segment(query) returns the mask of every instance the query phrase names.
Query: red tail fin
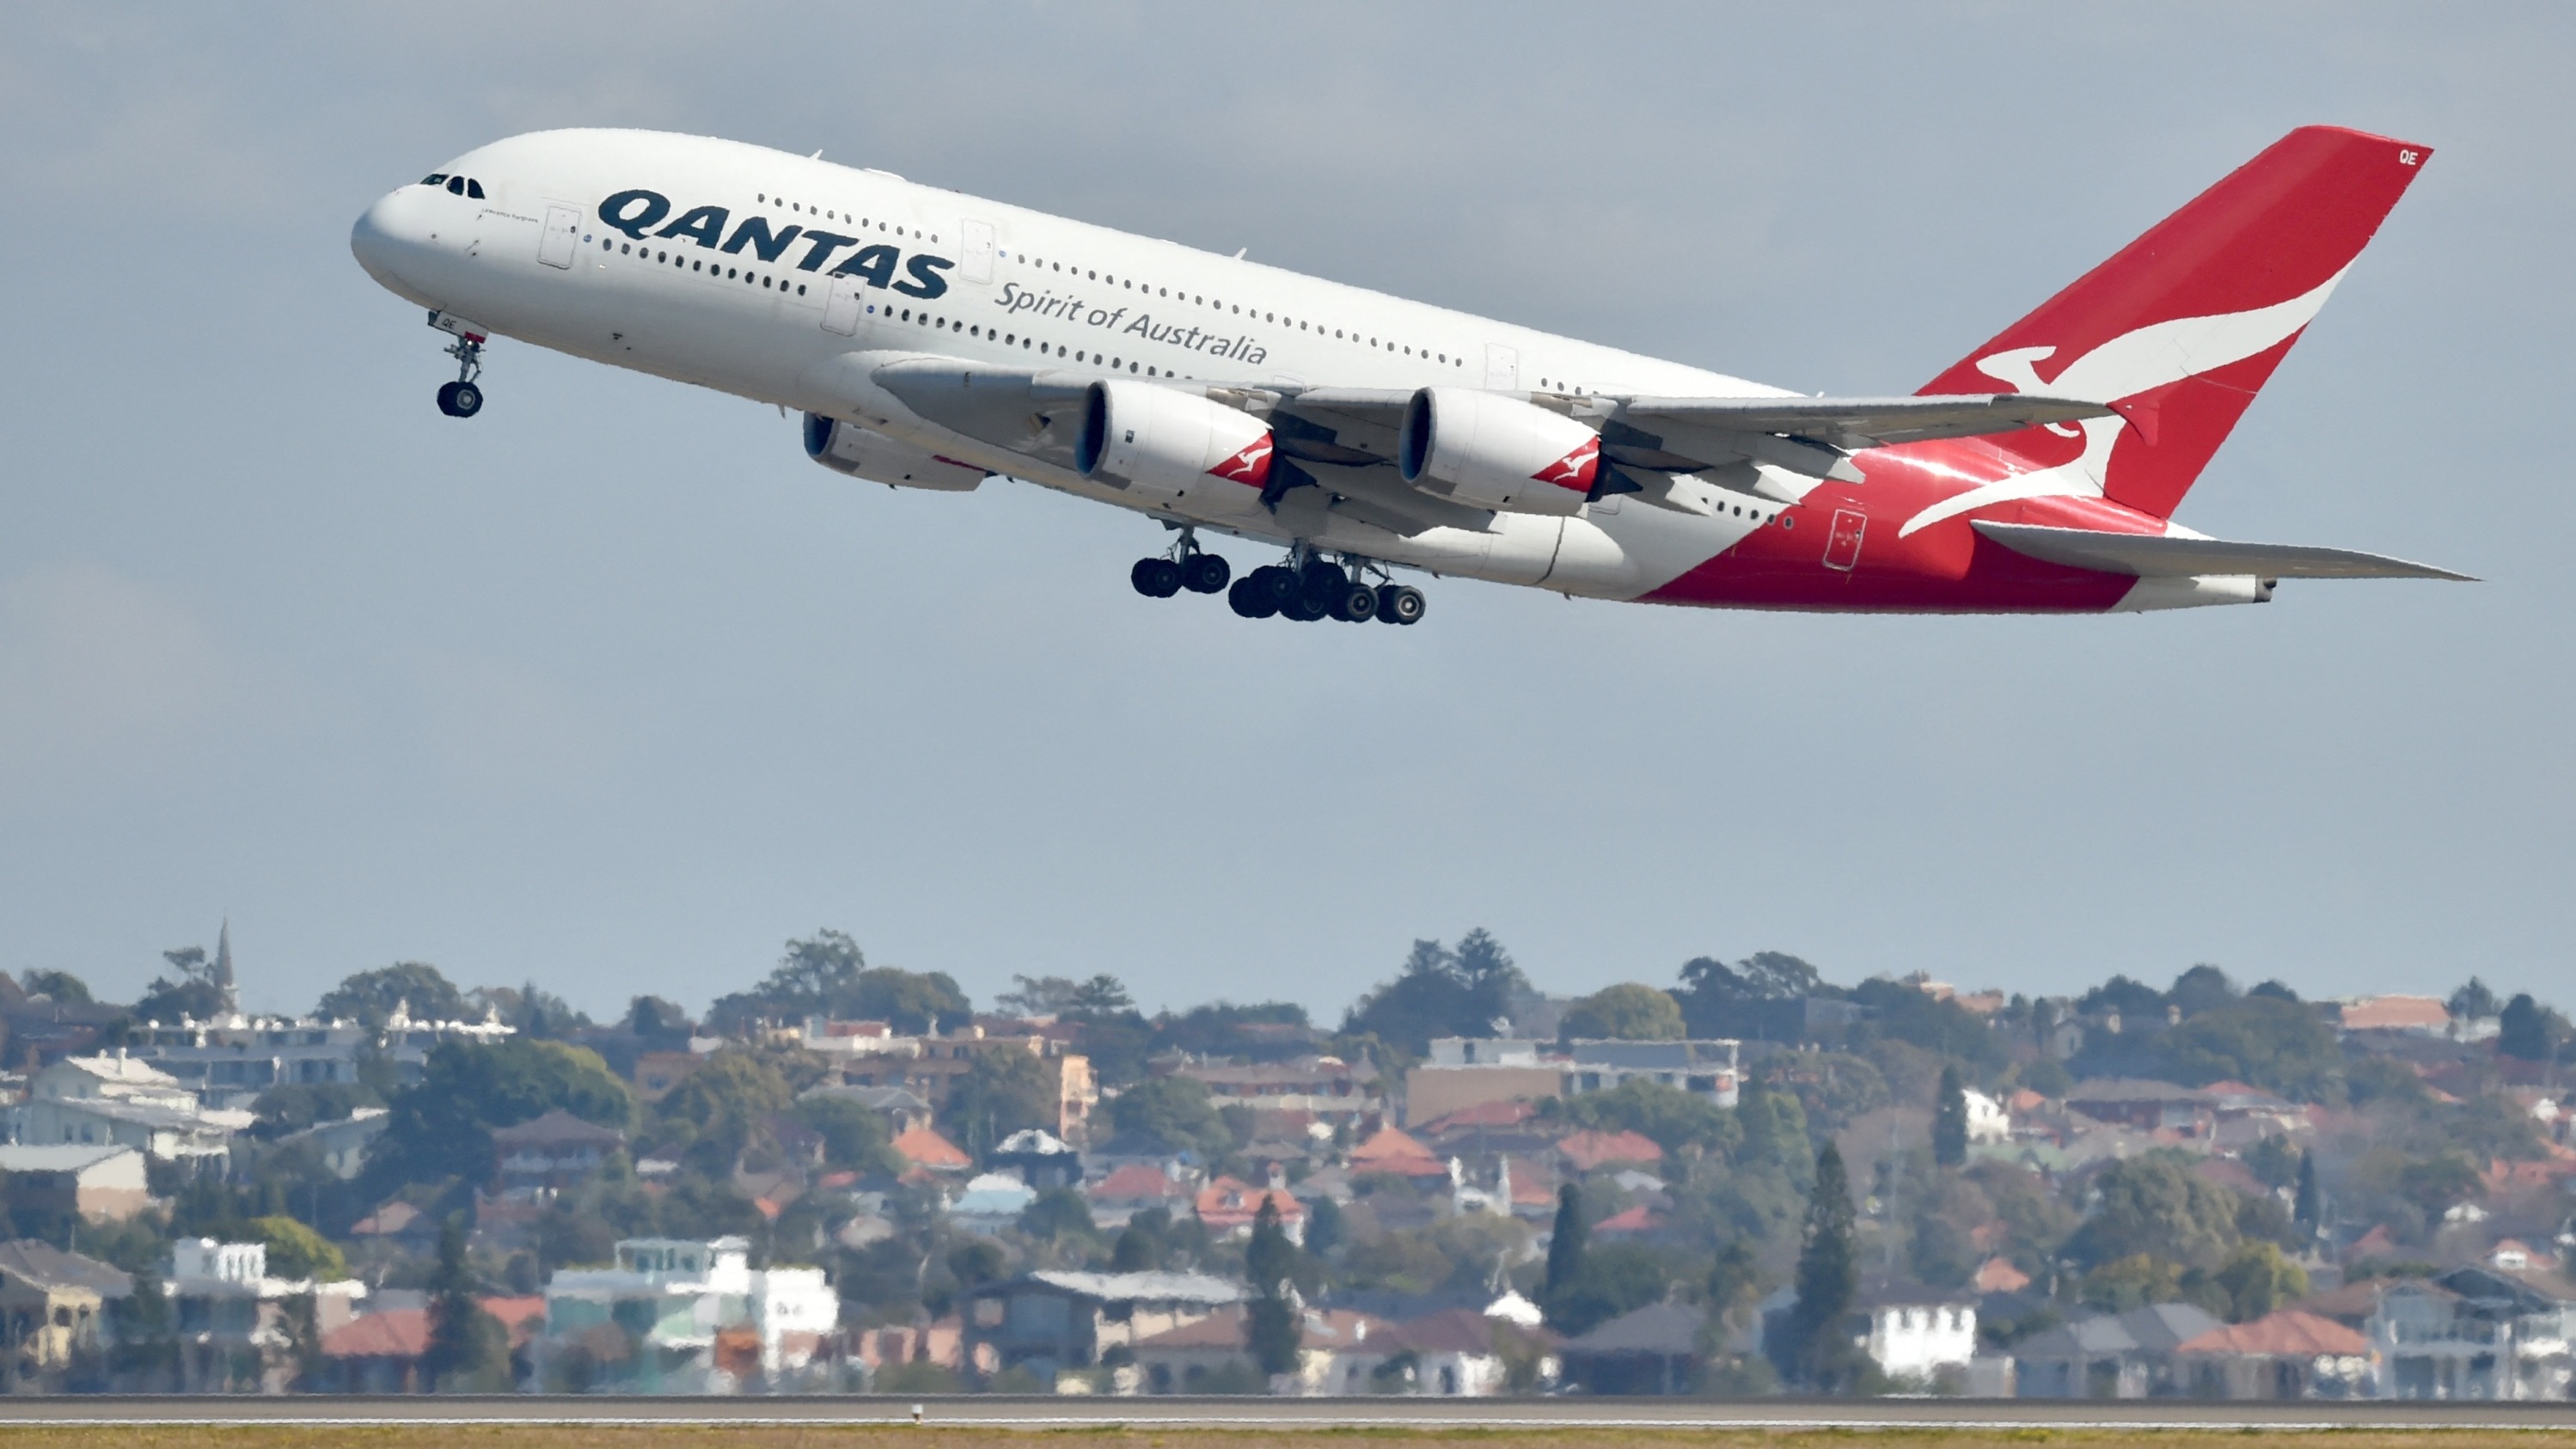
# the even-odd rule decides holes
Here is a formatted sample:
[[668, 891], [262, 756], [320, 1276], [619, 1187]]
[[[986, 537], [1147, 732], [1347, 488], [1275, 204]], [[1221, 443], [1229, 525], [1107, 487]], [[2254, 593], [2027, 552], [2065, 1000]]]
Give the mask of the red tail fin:
[[2432, 153], [2425, 147], [2339, 128], [2309, 127], [2292, 132], [1928, 384], [1923, 393], [1992, 392], [1997, 386], [2115, 404], [2122, 418], [2016, 433], [1996, 441], [2040, 468], [2077, 467], [2113, 500], [2163, 518], [2171, 513], [2310, 319]]

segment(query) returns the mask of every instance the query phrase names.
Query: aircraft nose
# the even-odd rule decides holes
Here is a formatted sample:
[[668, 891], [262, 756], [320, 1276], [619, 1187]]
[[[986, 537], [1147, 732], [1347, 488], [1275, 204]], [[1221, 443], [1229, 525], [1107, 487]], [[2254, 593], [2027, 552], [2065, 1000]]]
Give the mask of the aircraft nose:
[[407, 194], [417, 188], [403, 188], [379, 198], [359, 217], [352, 230], [350, 243], [353, 256], [367, 272], [381, 284], [400, 291], [404, 255], [426, 243], [426, 233], [420, 228], [417, 208]]

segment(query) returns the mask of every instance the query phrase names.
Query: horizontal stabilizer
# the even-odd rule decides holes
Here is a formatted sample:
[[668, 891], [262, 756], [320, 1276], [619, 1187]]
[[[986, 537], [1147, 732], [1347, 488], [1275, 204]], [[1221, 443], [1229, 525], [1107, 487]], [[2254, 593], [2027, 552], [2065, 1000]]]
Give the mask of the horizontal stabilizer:
[[2474, 582], [2472, 576], [2405, 560], [2341, 549], [2110, 532], [1977, 520], [1971, 524], [1979, 533], [2016, 552], [2060, 565], [2146, 578], [2244, 574], [2272, 578], [2418, 578]]
[[2114, 416], [2114, 410], [2098, 402], [2025, 394], [1970, 394], [1858, 399], [1779, 397], [1729, 398], [1638, 397], [1626, 400], [1619, 413], [1623, 419], [1670, 422], [1743, 433], [1790, 434], [1850, 450], [1907, 442], [2013, 432], [2030, 426]]

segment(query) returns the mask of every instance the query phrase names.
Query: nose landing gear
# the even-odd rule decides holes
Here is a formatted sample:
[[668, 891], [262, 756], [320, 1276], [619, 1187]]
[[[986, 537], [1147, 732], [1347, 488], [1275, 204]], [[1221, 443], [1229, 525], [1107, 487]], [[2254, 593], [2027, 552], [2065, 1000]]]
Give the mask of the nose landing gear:
[[458, 380], [444, 384], [438, 389], [437, 402], [442, 415], [467, 419], [478, 413], [484, 401], [478, 382], [485, 334], [464, 330], [444, 314], [432, 313], [430, 326], [455, 333], [456, 340], [443, 351], [459, 363]]

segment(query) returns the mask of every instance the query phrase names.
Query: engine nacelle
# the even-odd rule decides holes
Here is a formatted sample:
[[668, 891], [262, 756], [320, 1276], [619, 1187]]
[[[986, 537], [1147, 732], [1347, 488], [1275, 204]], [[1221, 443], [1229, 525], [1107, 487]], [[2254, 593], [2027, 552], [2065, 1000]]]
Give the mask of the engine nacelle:
[[1545, 515], [1573, 515], [1583, 508], [1601, 467], [1599, 433], [1578, 421], [1510, 396], [1464, 388], [1434, 387], [1419, 390], [1407, 405], [1397, 447], [1398, 470], [1405, 481], [1425, 491], [1484, 508]]
[[971, 491], [987, 476], [983, 468], [950, 460], [903, 441], [823, 415], [807, 413], [803, 417], [805, 450], [814, 461], [841, 474], [894, 486], [942, 491]]
[[1103, 381], [1090, 386], [1076, 448], [1076, 468], [1085, 477], [1118, 484], [1175, 500], [1200, 487], [1214, 486], [1259, 490], [1268, 482], [1274, 441], [1267, 424], [1241, 411], [1193, 393], [1135, 382]]

